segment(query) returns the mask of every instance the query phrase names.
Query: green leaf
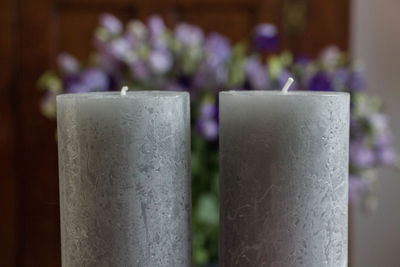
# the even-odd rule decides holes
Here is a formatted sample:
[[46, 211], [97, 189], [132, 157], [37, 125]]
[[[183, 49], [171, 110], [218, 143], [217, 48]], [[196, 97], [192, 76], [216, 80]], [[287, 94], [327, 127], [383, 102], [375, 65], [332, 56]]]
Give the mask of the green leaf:
[[277, 56], [272, 56], [268, 62], [269, 73], [271, 78], [274, 79], [278, 78], [280, 73], [281, 73], [283, 66], [282, 68], [282, 63], [279, 57]]
[[198, 265], [200, 265], [200, 266], [205, 264], [208, 263], [209, 257], [207, 250], [203, 248], [196, 248], [198, 249], [194, 249], [194, 253], [193, 254], [194, 258], [194, 262]]
[[205, 195], [200, 196], [196, 213], [196, 218], [198, 222], [214, 226], [217, 226], [219, 221], [218, 207], [218, 203], [217, 199], [215, 195], [207, 194], [203, 194]]

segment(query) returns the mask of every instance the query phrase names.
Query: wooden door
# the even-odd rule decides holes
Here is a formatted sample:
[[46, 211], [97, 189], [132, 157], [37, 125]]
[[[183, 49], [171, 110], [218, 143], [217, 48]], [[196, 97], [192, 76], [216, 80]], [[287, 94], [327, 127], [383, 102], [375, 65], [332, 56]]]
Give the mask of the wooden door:
[[32, 266], [49, 267], [60, 266], [60, 247], [57, 160], [57, 154], [55, 138], [55, 122], [47, 120], [40, 114], [39, 107], [41, 93], [36, 87], [37, 79], [45, 70], [54, 67], [56, 55], [62, 51], [70, 52], [82, 60], [86, 59], [92, 45], [92, 32], [97, 23], [99, 14], [106, 12], [113, 13], [125, 21], [131, 18], [145, 19], [151, 14], [160, 13], [170, 25], [182, 20], [201, 26], [207, 31], [216, 31], [228, 35], [234, 41], [245, 38], [255, 24], [263, 21], [275, 23], [283, 33], [282, 46], [295, 52], [315, 55], [324, 46], [334, 43], [343, 49], [347, 49], [348, 35], [348, 18], [349, 4], [347, 0], [189, 0], [7, 0], [2, 0], [0, 7], [1, 52], [0, 93], [0, 163], [1, 170], [0, 183], [0, 266]]

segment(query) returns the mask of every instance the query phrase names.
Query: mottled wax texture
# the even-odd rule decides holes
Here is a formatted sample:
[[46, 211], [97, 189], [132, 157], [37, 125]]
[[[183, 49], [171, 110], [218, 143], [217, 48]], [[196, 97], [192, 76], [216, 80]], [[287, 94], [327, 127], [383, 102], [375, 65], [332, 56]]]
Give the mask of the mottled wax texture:
[[220, 267], [227, 267], [342, 267], [347, 266], [348, 226], [348, 153], [349, 131], [349, 95], [344, 93], [321, 93], [293, 92], [286, 95], [279, 92], [253, 91], [255, 92], [220, 92]]
[[62, 263], [64, 267], [167, 267], [191, 267], [191, 190], [190, 167], [190, 122], [189, 95], [184, 92], [149, 92], [129, 92], [124, 96], [114, 93], [98, 93], [63, 95], [57, 97], [61, 221]]

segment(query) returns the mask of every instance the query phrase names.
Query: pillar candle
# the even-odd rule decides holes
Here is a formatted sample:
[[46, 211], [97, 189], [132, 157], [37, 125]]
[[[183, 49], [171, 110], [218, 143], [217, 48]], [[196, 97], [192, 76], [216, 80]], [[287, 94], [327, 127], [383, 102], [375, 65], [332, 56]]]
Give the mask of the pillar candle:
[[135, 91], [126, 93], [124, 89], [121, 94], [117, 92], [70, 94], [57, 96], [57, 108], [61, 225], [62, 265], [66, 267], [137, 266], [143, 267], [168, 266], [191, 267], [191, 190], [190, 167], [190, 121], [189, 94], [182, 92]]
[[276, 267], [347, 267], [348, 227], [348, 154], [349, 132], [349, 97], [348, 93], [326, 92], [291, 92], [287, 93], [274, 91], [229, 91], [220, 93], [220, 234], [220, 267], [257, 267], [261, 266]]

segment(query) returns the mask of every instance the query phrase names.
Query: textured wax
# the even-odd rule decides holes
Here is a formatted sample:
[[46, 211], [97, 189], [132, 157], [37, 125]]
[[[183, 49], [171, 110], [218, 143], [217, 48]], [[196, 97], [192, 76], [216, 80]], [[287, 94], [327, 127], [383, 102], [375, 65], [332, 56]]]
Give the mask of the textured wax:
[[71, 94], [57, 96], [57, 114], [58, 134], [62, 256], [62, 267], [81, 267], [85, 266], [102, 267], [163, 267], [167, 266], [188, 267], [192, 265], [191, 236], [191, 189], [190, 166], [190, 122], [189, 95], [183, 92], [135, 91], [122, 96], [119, 92]]
[[274, 91], [230, 91], [220, 93], [220, 199], [220, 267], [301, 267], [347, 267], [348, 231], [348, 157], [349, 133], [349, 95], [345, 93], [325, 92], [290, 92], [286, 94]]

